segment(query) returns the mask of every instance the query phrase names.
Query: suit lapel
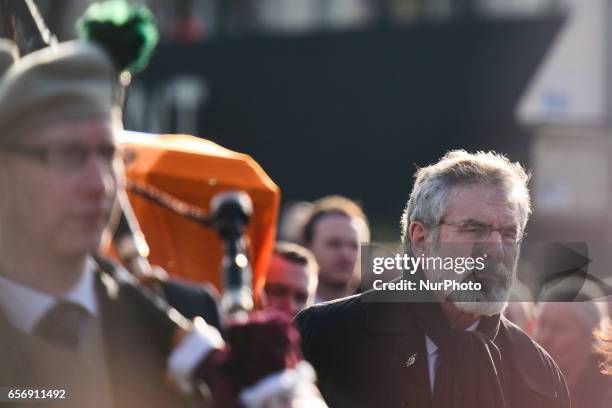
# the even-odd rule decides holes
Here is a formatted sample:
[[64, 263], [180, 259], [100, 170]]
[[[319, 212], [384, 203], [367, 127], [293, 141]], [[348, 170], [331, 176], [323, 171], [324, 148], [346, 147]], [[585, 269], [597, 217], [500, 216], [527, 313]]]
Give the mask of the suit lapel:
[[106, 357], [115, 405], [124, 407], [124, 402], [129, 400], [129, 394], [126, 389], [132, 376], [130, 364], [125, 364], [135, 356], [129, 356], [132, 350], [137, 350], [137, 346], [133, 341], [137, 341], [133, 335], [129, 335], [134, 330], [129, 313], [119, 300], [119, 285], [107, 274], [99, 273], [96, 287], [105, 346]]
[[168, 341], [168, 333], [161, 333], [149, 317], [142, 313], [141, 306], [130, 291], [131, 287], [119, 284], [102, 271], [97, 278], [97, 292], [100, 308], [110, 380], [116, 407], [147, 406], [153, 407], [162, 406], [178, 406], [177, 394], [172, 391], [164, 379], [168, 350], [164, 349]]
[[502, 357], [506, 363], [506, 377], [512, 380], [512, 389], [511, 396], [519, 401], [527, 395], [523, 390], [529, 390], [544, 399], [562, 398], [558, 393], [550, 371], [551, 363], [545, 359], [543, 352], [539, 350], [534, 341], [518, 328], [504, 318], [501, 319], [500, 331], [496, 339], [496, 343], [502, 353]]
[[390, 357], [391, 371], [388, 380], [392, 390], [400, 390], [396, 395], [401, 396], [401, 401], [392, 401], [393, 405], [398, 405], [405, 400], [407, 406], [431, 407], [431, 395], [429, 381], [428, 363], [425, 345], [425, 337], [415, 320], [411, 309], [408, 303], [370, 302], [368, 306], [365, 322], [366, 329], [372, 331], [389, 336], [388, 350], [384, 351]]
[[0, 374], [0, 384], [5, 385], [32, 385], [40, 383], [40, 379], [37, 376], [29, 353], [21, 347], [20, 336], [26, 336], [26, 334], [19, 332], [10, 324], [2, 312], [0, 310], [0, 359], [1, 363]]
[[410, 394], [410, 403], [420, 407], [431, 407], [431, 391], [429, 381], [428, 356], [426, 351], [424, 334], [416, 329], [413, 333], [407, 333], [403, 335], [400, 353], [403, 359], [407, 373], [407, 381]]

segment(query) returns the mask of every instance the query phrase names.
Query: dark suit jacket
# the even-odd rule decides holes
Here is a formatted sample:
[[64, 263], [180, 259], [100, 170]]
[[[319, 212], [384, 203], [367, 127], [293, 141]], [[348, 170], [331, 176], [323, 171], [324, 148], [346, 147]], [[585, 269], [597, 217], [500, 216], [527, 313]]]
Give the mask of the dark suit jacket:
[[186, 317], [190, 319], [200, 316], [204, 318], [208, 324], [213, 326], [222, 332], [221, 319], [217, 302], [217, 298], [218, 294], [213, 286], [209, 284], [205, 284], [195, 285], [189, 282], [176, 279], [171, 279], [163, 283], [162, 287], [164, 295], [168, 303], [179, 311]]
[[[342, 300], [316, 305], [302, 311], [295, 319], [302, 336], [302, 347], [305, 359], [312, 363], [318, 375], [319, 387], [330, 407], [432, 407], [425, 336], [417, 323], [410, 303], [376, 303], [363, 301], [360, 294]], [[516, 326], [502, 318], [498, 336], [495, 341], [507, 365], [513, 389], [511, 406], [518, 408], [569, 408], [567, 387], [560, 371], [549, 355]]]
[[[106, 273], [100, 272], [97, 277], [96, 290], [98, 299], [109, 374], [115, 408], [132, 407], [178, 407], [191, 405], [191, 400], [180, 395], [171, 388], [164, 379], [167, 359], [170, 352], [174, 328], [156, 314], [150, 306], [139, 296], [130, 284], [119, 284]], [[0, 312], [0, 386], [17, 385], [34, 385], [38, 382], [33, 374], [28, 355], [14, 339], [18, 336]], [[210, 299], [198, 298], [199, 289], [187, 286], [182, 292], [195, 302], [183, 305], [191, 315], [198, 314], [197, 309], [202, 303], [209, 304]], [[174, 296], [181, 297], [181, 285], [172, 287]], [[23, 403], [18, 403], [19, 408], [27, 406]], [[39, 406], [40, 402], [33, 405]]]

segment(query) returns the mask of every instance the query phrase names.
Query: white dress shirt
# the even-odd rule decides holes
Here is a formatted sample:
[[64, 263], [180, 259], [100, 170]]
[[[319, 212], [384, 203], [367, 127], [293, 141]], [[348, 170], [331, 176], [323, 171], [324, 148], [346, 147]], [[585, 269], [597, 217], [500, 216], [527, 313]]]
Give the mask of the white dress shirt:
[[[426, 347], [428, 362], [429, 375], [430, 383], [430, 388], [433, 396], [434, 385], [435, 381], [435, 374], [436, 364], [438, 357], [438, 346], [425, 334]], [[479, 319], [465, 330], [467, 331], [475, 331], [480, 321]]]
[[31, 334], [36, 326], [46, 313], [59, 301], [71, 301], [84, 307], [92, 316], [97, 316], [98, 308], [94, 285], [95, 273], [95, 265], [92, 259], [88, 259], [83, 272], [76, 284], [63, 295], [58, 297], [31, 288], [0, 275], [0, 308], [12, 326], [24, 332]]

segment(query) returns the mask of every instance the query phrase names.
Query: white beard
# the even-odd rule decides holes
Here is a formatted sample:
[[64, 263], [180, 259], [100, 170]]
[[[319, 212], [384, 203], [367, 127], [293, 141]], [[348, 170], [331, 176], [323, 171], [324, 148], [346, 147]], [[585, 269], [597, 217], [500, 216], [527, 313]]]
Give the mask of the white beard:
[[[481, 291], [454, 291], [450, 289], [439, 292], [440, 297], [454, 304], [460, 310], [472, 314], [480, 316], [490, 316], [501, 313], [505, 310], [510, 295], [510, 291], [514, 280], [517, 262], [516, 259], [511, 269], [506, 266], [501, 262], [491, 265], [487, 265], [483, 272], [488, 275], [493, 275], [497, 277], [497, 280], [490, 280], [491, 283], [481, 282], [483, 286]], [[459, 274], [451, 270], [441, 270], [433, 269], [424, 271], [426, 278], [433, 282], [442, 282], [449, 279], [459, 283], [466, 281], [470, 278], [474, 281], [473, 272], [467, 272], [463, 274]], [[432, 243], [428, 249], [430, 257], [440, 257], [438, 243]]]

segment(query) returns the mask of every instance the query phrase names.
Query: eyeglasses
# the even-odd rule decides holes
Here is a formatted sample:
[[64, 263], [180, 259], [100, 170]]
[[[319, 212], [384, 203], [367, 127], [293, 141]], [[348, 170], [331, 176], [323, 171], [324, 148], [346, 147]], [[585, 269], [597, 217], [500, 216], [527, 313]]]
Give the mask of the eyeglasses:
[[500, 235], [502, 239], [502, 242], [511, 244], [516, 243], [520, 243], [526, 235], [517, 227], [493, 228], [493, 226], [489, 224], [472, 220], [454, 223], [441, 220], [438, 225], [445, 225], [457, 227], [458, 232], [473, 242], [483, 242], [489, 239], [493, 231], [497, 231]]
[[111, 167], [114, 159], [118, 156], [116, 146], [112, 144], [100, 145], [91, 147], [76, 143], [69, 143], [65, 144], [58, 144], [36, 147], [38, 146], [12, 145], [0, 146], [1, 150], [31, 158], [47, 165], [52, 168], [62, 171], [67, 171], [76, 170], [83, 167], [88, 161], [91, 155], [97, 156], [106, 165]]

